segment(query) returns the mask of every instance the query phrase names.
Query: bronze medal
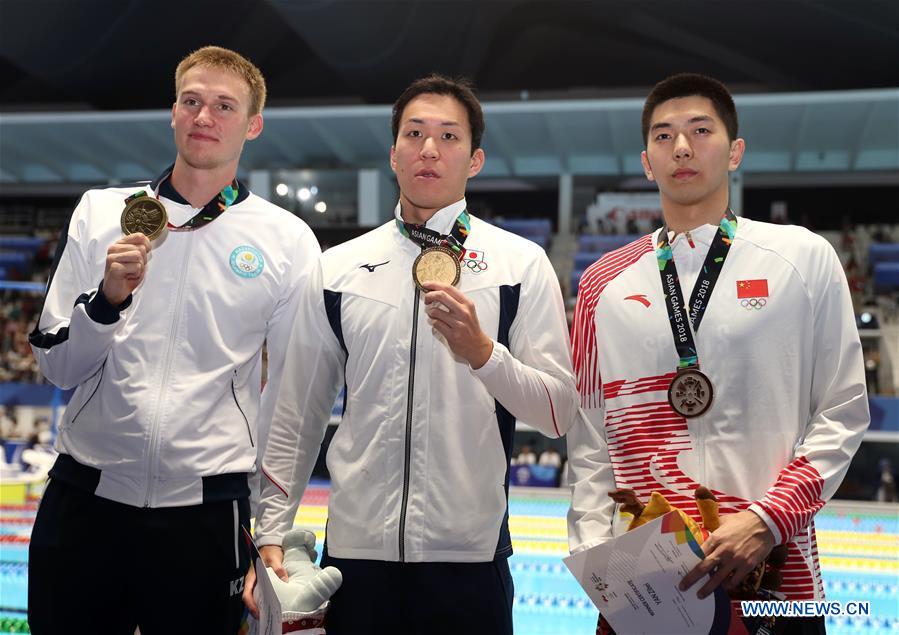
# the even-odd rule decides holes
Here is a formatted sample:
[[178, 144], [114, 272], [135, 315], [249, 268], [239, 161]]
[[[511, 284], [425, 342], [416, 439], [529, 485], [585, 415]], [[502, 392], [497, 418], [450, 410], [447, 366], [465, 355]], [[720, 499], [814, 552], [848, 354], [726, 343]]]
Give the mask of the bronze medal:
[[125, 235], [136, 233], [142, 233], [152, 241], [162, 234], [166, 228], [168, 220], [165, 208], [161, 202], [152, 196], [140, 196], [133, 199], [126, 204], [121, 216], [121, 228]]
[[458, 257], [449, 249], [444, 247], [431, 247], [423, 251], [415, 260], [412, 267], [413, 279], [418, 288], [424, 291], [428, 291], [424, 288], [423, 283], [435, 281], [455, 286], [459, 282], [461, 270]]
[[696, 368], [688, 368], [679, 370], [669, 386], [668, 395], [668, 400], [675, 412], [686, 418], [692, 418], [704, 414], [711, 406], [714, 395], [713, 386], [709, 378]]

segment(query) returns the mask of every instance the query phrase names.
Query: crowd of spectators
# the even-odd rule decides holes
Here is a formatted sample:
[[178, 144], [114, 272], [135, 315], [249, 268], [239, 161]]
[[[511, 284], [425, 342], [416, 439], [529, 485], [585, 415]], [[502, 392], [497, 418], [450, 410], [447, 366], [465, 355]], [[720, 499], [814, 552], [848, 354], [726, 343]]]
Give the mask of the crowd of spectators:
[[32, 354], [28, 338], [28, 334], [33, 330], [41, 305], [41, 296], [34, 293], [6, 290], [0, 290], [0, 354], [0, 382], [46, 383]]

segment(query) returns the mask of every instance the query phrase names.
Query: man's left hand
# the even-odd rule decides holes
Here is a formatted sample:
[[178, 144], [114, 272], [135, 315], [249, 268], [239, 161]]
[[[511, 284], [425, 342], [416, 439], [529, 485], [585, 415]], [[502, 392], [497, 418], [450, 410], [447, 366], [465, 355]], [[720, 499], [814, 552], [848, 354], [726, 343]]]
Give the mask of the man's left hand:
[[474, 303], [453, 286], [437, 282], [428, 282], [424, 284], [427, 291], [424, 297], [427, 312], [435, 329], [445, 338], [452, 352], [466, 360], [473, 369], [481, 368], [490, 358], [493, 348], [493, 341], [481, 330]]
[[723, 583], [728, 591], [736, 590], [742, 581], [769, 553], [774, 545], [774, 536], [761, 518], [749, 509], [737, 513], [721, 515], [720, 527], [712, 533], [702, 546], [706, 558], [684, 577], [679, 585], [680, 591], [685, 591], [709, 572], [712, 576], [699, 590], [697, 594], [701, 600]]

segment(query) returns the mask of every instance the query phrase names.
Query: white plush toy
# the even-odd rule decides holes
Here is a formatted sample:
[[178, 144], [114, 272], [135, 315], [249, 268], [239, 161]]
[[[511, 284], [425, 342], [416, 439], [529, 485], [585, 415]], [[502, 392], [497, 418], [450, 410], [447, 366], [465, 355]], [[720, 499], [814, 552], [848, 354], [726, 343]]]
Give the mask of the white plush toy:
[[271, 568], [267, 568], [268, 574], [281, 605], [282, 613], [282, 633], [324, 633], [322, 627], [329, 603], [329, 599], [342, 583], [342, 574], [337, 568], [328, 566], [322, 569], [316, 565], [315, 536], [311, 531], [299, 528], [290, 531], [283, 539], [282, 546], [284, 553], [283, 563], [288, 575], [288, 582], [281, 581]]

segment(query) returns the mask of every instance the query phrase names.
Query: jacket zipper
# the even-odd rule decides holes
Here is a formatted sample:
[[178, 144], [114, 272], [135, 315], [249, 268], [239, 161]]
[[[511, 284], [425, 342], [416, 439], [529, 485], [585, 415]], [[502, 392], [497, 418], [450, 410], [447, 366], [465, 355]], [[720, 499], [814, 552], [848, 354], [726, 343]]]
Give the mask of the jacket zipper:
[[409, 490], [411, 451], [411, 432], [416, 351], [417, 333], [417, 322], [419, 311], [420, 290], [416, 285], [414, 297], [413, 320], [410, 353], [410, 366], [408, 383], [405, 440], [405, 453], [403, 491], [399, 529], [399, 562], [405, 562], [404, 534]]
[[[170, 372], [175, 342], [175, 333], [179, 318], [184, 292], [185, 282], [188, 276], [184, 275], [180, 279], [173, 316], [168, 339], [168, 345], [164, 362], [164, 368], [159, 387], [159, 394], [151, 426], [146, 479], [147, 485], [144, 507], [149, 507], [153, 489], [153, 468], [157, 448], [159, 429], [159, 420], [164, 399], [163, 393]], [[188, 239], [184, 264], [180, 271], [187, 272], [191, 254], [192, 241]]]
[[103, 364], [102, 364], [100, 369], [98, 370], [99, 376], [97, 384], [86, 401], [81, 406], [78, 411], [72, 419], [69, 425], [73, 425], [84, 409], [93, 398], [96, 394], [102, 382], [103, 373], [105, 369], [105, 365], [106, 361], [104, 360]]
[[234, 382], [234, 378], [232, 376], [231, 389], [233, 398], [236, 406], [237, 406], [243, 417], [245, 422], [251, 447], [255, 447], [254, 441], [252, 435], [249, 422], [239, 402], [236, 394], [236, 390]]

